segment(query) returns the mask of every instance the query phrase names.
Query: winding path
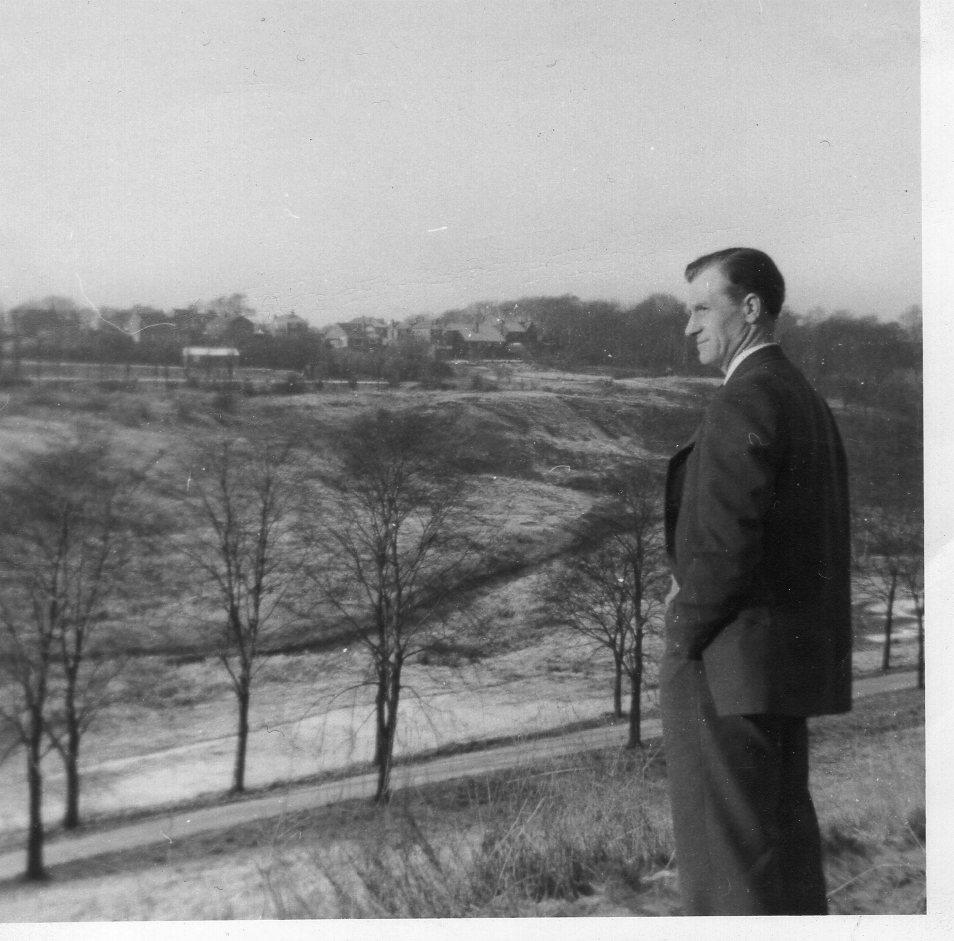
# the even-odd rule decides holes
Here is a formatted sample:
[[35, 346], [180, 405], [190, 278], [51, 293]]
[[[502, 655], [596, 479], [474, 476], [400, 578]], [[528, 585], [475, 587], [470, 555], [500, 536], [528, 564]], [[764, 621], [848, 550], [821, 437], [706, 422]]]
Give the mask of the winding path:
[[[200, 833], [221, 830], [296, 811], [328, 805], [348, 799], [369, 797], [373, 794], [376, 778], [373, 772], [314, 785], [289, 783], [286, 787], [254, 798], [191, 810], [176, 810], [162, 813], [130, 823], [103, 827], [76, 835], [61, 835], [48, 841], [45, 847], [45, 863], [50, 867], [102, 854], [186, 839]], [[539, 738], [453, 755], [411, 762], [394, 768], [391, 786], [396, 790], [517, 767], [542, 758], [624, 744], [627, 732], [625, 724], [620, 724]], [[854, 681], [854, 697], [859, 698], [914, 687], [915, 672], [905, 671]], [[0, 883], [18, 877], [24, 870], [24, 850], [0, 854]], [[642, 722], [642, 735], [645, 741], [660, 735], [660, 720], [653, 718]]]

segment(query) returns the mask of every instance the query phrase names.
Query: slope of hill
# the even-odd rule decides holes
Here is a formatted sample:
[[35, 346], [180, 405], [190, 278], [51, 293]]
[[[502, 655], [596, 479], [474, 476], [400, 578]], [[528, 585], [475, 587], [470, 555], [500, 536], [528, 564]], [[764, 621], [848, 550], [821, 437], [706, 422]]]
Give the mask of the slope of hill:
[[[189, 798], [227, 788], [234, 724], [234, 697], [213, 650], [219, 615], [175, 546], [195, 522], [182, 507], [189, 467], [201, 445], [216, 437], [240, 437], [253, 441], [278, 434], [293, 439], [304, 481], [317, 482], [356, 415], [379, 409], [436, 411], [451, 416], [460, 435], [476, 529], [493, 535], [481, 567], [461, 588], [445, 639], [408, 670], [408, 694], [399, 728], [398, 754], [466, 739], [535, 730], [600, 717], [611, 705], [611, 664], [559, 628], [538, 587], [565, 553], [576, 551], [597, 530], [598, 480], [610, 468], [639, 460], [661, 469], [665, 458], [690, 434], [712, 381], [668, 378], [612, 381], [600, 377], [529, 373], [494, 391], [369, 390], [251, 398], [186, 390], [113, 391], [49, 385], [12, 391], [0, 419], [0, 438], [8, 468], [19, 452], [50, 446], [56, 435], [97, 430], [112, 434], [118, 459], [136, 466], [151, 464], [150, 498], [172, 521], [172, 533], [150, 562], [150, 575], [111, 608], [102, 636], [100, 655], [130, 654], [113, 702], [101, 715], [84, 744], [84, 812], [105, 813]], [[278, 620], [252, 694], [252, 730], [285, 745], [251, 753], [247, 779], [251, 787], [325, 771], [370, 758], [370, 698], [365, 659], [330, 615], [317, 620], [288, 613]], [[20, 761], [0, 763], [0, 803], [7, 828], [22, 826], [26, 804]], [[63, 782], [56, 761], [48, 758], [48, 819], [57, 819]]]

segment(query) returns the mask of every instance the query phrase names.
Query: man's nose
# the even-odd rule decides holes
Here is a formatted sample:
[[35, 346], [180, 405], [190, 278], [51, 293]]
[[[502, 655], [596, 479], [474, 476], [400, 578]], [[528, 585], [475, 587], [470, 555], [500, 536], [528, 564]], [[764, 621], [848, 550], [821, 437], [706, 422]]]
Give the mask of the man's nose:
[[691, 337], [700, 330], [693, 313], [689, 318], [684, 333], [685, 337]]

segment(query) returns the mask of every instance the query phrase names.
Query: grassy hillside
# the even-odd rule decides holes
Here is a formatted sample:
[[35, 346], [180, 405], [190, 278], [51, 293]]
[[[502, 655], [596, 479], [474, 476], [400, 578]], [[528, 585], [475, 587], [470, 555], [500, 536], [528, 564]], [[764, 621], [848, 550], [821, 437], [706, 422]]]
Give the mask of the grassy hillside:
[[[112, 437], [116, 460], [132, 466], [151, 466], [145, 506], [167, 516], [171, 535], [149, 559], [148, 575], [131, 587], [112, 613], [116, 622], [108, 643], [109, 651], [200, 655], [207, 652], [210, 623], [216, 619], [188, 563], [174, 548], [196, 523], [183, 503], [201, 448], [216, 439], [241, 438], [252, 442], [278, 436], [294, 440], [296, 461], [305, 481], [314, 485], [335, 458], [355, 416], [377, 409], [427, 411], [450, 416], [459, 435], [475, 524], [495, 531], [479, 575], [487, 579], [519, 576], [527, 569], [550, 560], [585, 536], [586, 518], [600, 474], [623, 461], [644, 460], [658, 466], [692, 429], [700, 404], [698, 384], [661, 380], [630, 384], [567, 376], [555, 391], [526, 388], [492, 392], [448, 391], [373, 391], [255, 398], [190, 390], [113, 390], [48, 383], [11, 391], [0, 420], [0, 443], [8, 465], [20, 453], [49, 445], [57, 435], [70, 434], [80, 425], [84, 435], [103, 431]], [[274, 650], [314, 649], [341, 635], [339, 626], [326, 616], [320, 626], [287, 618], [268, 642]]]
[[[529, 371], [477, 391], [466, 376], [456, 390], [368, 389], [254, 397], [181, 389], [114, 389], [46, 383], [9, 390], [0, 418], [0, 451], [8, 468], [19, 454], [49, 446], [57, 435], [100, 430], [113, 435], [116, 461], [150, 469], [143, 510], [164, 516], [170, 530], [155, 545], [139, 576], [110, 608], [99, 637], [98, 656], [129, 655], [112, 704], [100, 714], [84, 745], [84, 811], [103, 814], [225, 790], [235, 709], [227, 675], [211, 651], [222, 620], [207, 587], [177, 546], [198, 525], [183, 501], [202, 447], [219, 438], [243, 438], [253, 443], [277, 436], [291, 438], [304, 494], [319, 494], [354, 417], [380, 408], [448, 414], [458, 432], [473, 530], [485, 550], [458, 589], [445, 633], [407, 671], [408, 696], [399, 754], [503, 734], [537, 731], [567, 722], [592, 721], [611, 706], [611, 664], [556, 627], [556, 614], [543, 598], [539, 588], [559, 560], [594, 538], [601, 474], [619, 464], [641, 459], [662, 471], [665, 460], [693, 429], [714, 381], [669, 378], [612, 380], [600, 377]], [[251, 787], [368, 761], [366, 662], [330, 611], [317, 609], [309, 613], [282, 611], [269, 635], [252, 697]], [[19, 760], [0, 763], [0, 804], [18, 821], [26, 802]], [[857, 663], [876, 665], [880, 614], [875, 608], [859, 607]], [[60, 814], [57, 763], [50, 757], [47, 805], [52, 819]], [[910, 662], [911, 646], [907, 641], [894, 662]], [[843, 422], [854, 421], [853, 412], [840, 412]]]
[[[178, 676], [191, 662], [199, 663], [209, 655], [222, 618], [194, 567], [177, 547], [198, 523], [183, 501], [203, 446], [216, 439], [241, 438], [253, 442], [279, 436], [292, 440], [303, 483], [320, 491], [319, 479], [334, 459], [354, 417], [378, 409], [432, 411], [450, 416], [459, 436], [475, 535], [485, 543], [485, 551], [460, 591], [451, 633], [444, 639], [444, 655], [455, 658], [455, 646], [471, 660], [526, 644], [552, 622], [552, 613], [539, 603], [535, 586], [553, 563], [591, 538], [600, 477], [617, 465], [640, 460], [662, 472], [667, 457], [689, 436], [712, 389], [714, 380], [669, 378], [619, 380], [536, 370], [508, 370], [506, 383], [491, 370], [473, 366], [460, 377], [460, 388], [434, 391], [361, 387], [361, 391], [334, 391], [291, 396], [255, 396], [153, 386], [102, 389], [98, 384], [41, 383], [9, 390], [0, 419], [0, 451], [8, 468], [21, 454], [50, 445], [57, 435], [105, 431], [113, 438], [116, 461], [150, 470], [143, 511], [163, 514], [171, 530], [154, 546], [140, 576], [112, 606], [97, 649], [101, 656], [131, 653], [140, 658], [129, 670], [128, 691], [176, 688], [182, 700], [217, 698], [218, 680]], [[274, 653], [319, 652], [340, 647], [345, 626], [327, 609], [304, 616], [281, 611], [264, 645]], [[838, 413], [850, 446], [863, 439], [871, 449], [872, 416], [841, 408]], [[867, 644], [880, 625], [877, 611], [859, 608], [859, 638]], [[473, 391], [474, 375], [495, 386], [495, 391]], [[136, 705], [155, 698], [147, 691]]]
[[[154, 386], [101, 389], [97, 384], [41, 383], [9, 390], [0, 417], [0, 452], [7, 467], [23, 453], [47, 446], [57, 435], [105, 431], [114, 439], [116, 459], [131, 466], [152, 468], [144, 505], [169, 518], [172, 534], [149, 559], [148, 571], [114, 608], [107, 650], [195, 657], [208, 653], [208, 636], [219, 615], [206, 604], [208, 594], [175, 544], [197, 524], [184, 506], [191, 470], [205, 445], [217, 439], [240, 438], [253, 442], [279, 436], [294, 440], [296, 460], [305, 481], [314, 486], [335, 459], [350, 423], [359, 415], [379, 409], [424, 411], [449, 416], [458, 432], [475, 526], [494, 536], [469, 588], [467, 604], [476, 588], [522, 578], [585, 541], [601, 475], [622, 463], [641, 461], [661, 472], [669, 455], [689, 436], [713, 387], [713, 380], [666, 378], [620, 380], [532, 370], [509, 371], [506, 383], [495, 378], [496, 391], [472, 392], [473, 374], [493, 378], [493, 371], [472, 366], [460, 379], [461, 388], [437, 391], [372, 389], [261, 397]], [[905, 439], [917, 430], [864, 409], [838, 406], [837, 413], [848, 445], [856, 497], [870, 499], [873, 487], [888, 499], [919, 487], [917, 448]], [[341, 626], [325, 613], [319, 623], [286, 617], [268, 643], [273, 650], [321, 649], [341, 637]]]
[[[7, 921], [52, 920], [290, 918], [313, 917], [594, 916], [671, 915], [679, 913], [662, 757], [656, 742], [641, 754], [602, 749], [526, 765], [509, 771], [400, 793], [389, 809], [374, 808], [363, 801], [288, 815], [235, 829], [57, 867], [53, 883], [41, 890], [9, 884], [0, 891], [0, 918]], [[913, 690], [862, 700], [852, 714], [815, 720], [812, 727], [813, 790], [822, 830], [831, 912], [843, 914], [912, 914], [925, 912], [925, 855], [923, 695]]]

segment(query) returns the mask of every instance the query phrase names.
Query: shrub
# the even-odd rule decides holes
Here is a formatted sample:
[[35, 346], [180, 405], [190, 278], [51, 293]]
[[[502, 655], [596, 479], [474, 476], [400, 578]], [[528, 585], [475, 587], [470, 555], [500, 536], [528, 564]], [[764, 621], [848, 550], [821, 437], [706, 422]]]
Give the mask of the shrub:
[[[568, 903], [593, 893], [598, 883], [614, 881], [634, 888], [646, 875], [667, 867], [671, 854], [671, 834], [667, 815], [652, 810], [663, 805], [661, 770], [651, 757], [616, 751], [579, 755], [489, 779], [467, 781], [445, 792], [432, 807], [420, 795], [404, 794], [401, 807], [390, 806], [360, 830], [360, 837], [313, 853], [310, 871], [296, 878], [297, 885], [269, 877], [269, 888], [281, 918], [334, 914], [340, 917], [460, 917], [534, 914], [536, 904], [550, 899]], [[329, 912], [321, 899], [330, 886], [334, 910]]]

